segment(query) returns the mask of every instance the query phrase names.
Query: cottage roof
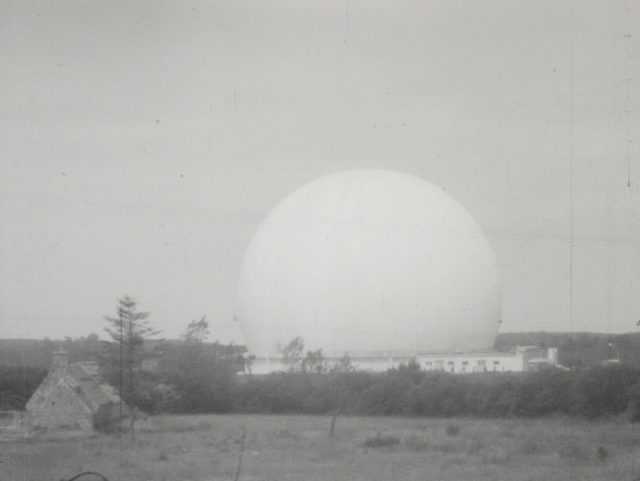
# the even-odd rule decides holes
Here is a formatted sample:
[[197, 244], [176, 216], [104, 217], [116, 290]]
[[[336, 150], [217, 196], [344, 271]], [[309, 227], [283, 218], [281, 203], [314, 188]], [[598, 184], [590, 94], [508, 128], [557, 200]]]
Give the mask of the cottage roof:
[[75, 377], [79, 379], [90, 378], [96, 378], [100, 376], [98, 367], [95, 362], [79, 362], [68, 365], [68, 369]]
[[45, 379], [36, 391], [27, 405], [28, 410], [31, 402], [41, 398], [47, 397], [47, 394], [54, 385], [58, 385], [62, 382], [71, 389], [84, 405], [88, 407], [91, 412], [96, 413], [101, 406], [110, 403], [116, 404], [122, 402], [116, 390], [111, 386], [100, 376], [97, 364], [93, 362], [78, 362], [65, 365], [54, 365]]
[[120, 403], [120, 398], [114, 388], [106, 383], [101, 377], [99, 373], [97, 364], [89, 362], [81, 362], [70, 364], [67, 369], [67, 377], [72, 379], [77, 384], [76, 391], [94, 411], [98, 410], [101, 405], [108, 403]]

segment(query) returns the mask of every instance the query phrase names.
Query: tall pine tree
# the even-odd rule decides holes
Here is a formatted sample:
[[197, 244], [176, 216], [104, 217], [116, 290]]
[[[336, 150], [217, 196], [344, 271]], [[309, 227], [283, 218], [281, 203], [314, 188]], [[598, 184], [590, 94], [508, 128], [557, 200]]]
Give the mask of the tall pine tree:
[[140, 373], [143, 367], [143, 361], [149, 357], [144, 348], [144, 342], [158, 335], [160, 331], [151, 327], [148, 318], [149, 312], [138, 312], [136, 300], [128, 296], [124, 296], [118, 300], [116, 317], [104, 316], [109, 325], [105, 329], [112, 339], [106, 362], [104, 366], [106, 374], [110, 381], [117, 385], [121, 398], [129, 407], [130, 428], [131, 440], [135, 441], [135, 407], [138, 396], [138, 385], [141, 379]]

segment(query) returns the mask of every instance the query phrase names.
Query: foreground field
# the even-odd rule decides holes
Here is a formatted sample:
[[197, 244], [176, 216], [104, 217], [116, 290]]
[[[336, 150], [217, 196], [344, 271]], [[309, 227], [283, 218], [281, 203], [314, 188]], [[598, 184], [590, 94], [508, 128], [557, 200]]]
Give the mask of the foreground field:
[[418, 480], [422, 481], [507, 480], [640, 480], [640, 426], [626, 423], [547, 419], [543, 420], [500, 420], [373, 418], [338, 418], [333, 437], [328, 436], [330, 418], [307, 416], [230, 416], [163, 416], [150, 418], [141, 429], [136, 444], [132, 446], [126, 437], [98, 436], [87, 439], [36, 439], [0, 444], [0, 480], [5, 481], [59, 481], [85, 470], [99, 471], [113, 481], [187, 481], [232, 480], [236, 471], [242, 429], [246, 430], [240, 480], [364, 480]]

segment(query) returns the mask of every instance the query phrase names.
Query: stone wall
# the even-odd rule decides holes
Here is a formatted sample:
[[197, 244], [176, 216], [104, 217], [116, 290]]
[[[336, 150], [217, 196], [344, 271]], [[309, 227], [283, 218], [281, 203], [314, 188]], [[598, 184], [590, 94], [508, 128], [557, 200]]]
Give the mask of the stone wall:
[[89, 430], [93, 430], [93, 417], [89, 408], [83, 404], [74, 389], [62, 380], [37, 395], [29, 404], [28, 409], [27, 421], [32, 429], [59, 429], [63, 428]]
[[26, 436], [25, 423], [25, 411], [0, 411], [0, 440], [5, 441], [10, 441], [22, 438]]

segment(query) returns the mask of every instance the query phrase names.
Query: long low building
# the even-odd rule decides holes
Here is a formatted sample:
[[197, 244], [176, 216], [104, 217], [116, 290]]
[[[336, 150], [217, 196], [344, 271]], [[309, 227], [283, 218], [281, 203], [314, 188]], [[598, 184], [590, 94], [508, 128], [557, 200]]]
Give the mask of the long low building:
[[484, 372], [524, 372], [538, 369], [542, 366], [558, 366], [558, 352], [556, 348], [543, 349], [532, 346], [517, 346], [514, 352], [501, 352], [497, 351], [462, 353], [441, 353], [423, 354], [416, 356], [416, 360], [423, 369], [429, 371], [444, 371], [457, 374]]
[[[383, 372], [414, 361], [425, 371], [441, 371], [456, 374], [466, 374], [484, 372], [523, 372], [536, 370], [543, 366], [558, 366], [558, 352], [556, 348], [545, 349], [532, 346], [517, 346], [512, 352], [493, 351], [463, 352], [420, 353], [412, 355], [405, 354], [397, 355], [388, 354], [362, 353], [358, 355], [348, 355], [351, 367], [356, 370], [372, 372]], [[286, 372], [289, 368], [279, 356], [272, 358], [254, 358], [246, 372], [257, 375], [279, 372]], [[340, 364], [344, 358], [325, 358], [324, 361], [329, 369]]]

